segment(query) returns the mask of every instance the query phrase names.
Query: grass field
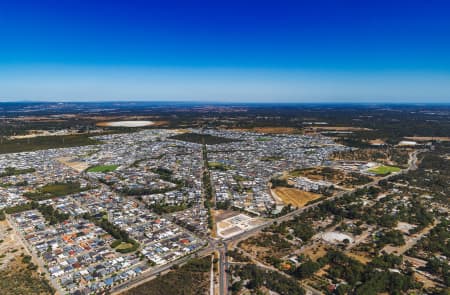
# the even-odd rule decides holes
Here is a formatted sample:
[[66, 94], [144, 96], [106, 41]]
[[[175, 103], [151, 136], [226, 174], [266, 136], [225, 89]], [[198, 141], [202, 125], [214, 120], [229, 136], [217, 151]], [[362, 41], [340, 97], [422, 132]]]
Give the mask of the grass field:
[[119, 166], [117, 165], [96, 165], [98, 166], [93, 166], [87, 169], [86, 171], [89, 172], [99, 172], [103, 173], [115, 171]]
[[368, 171], [372, 172], [379, 175], [384, 175], [392, 173], [401, 171], [402, 170], [398, 167], [392, 166], [386, 166], [382, 165], [374, 168], [369, 169]]
[[273, 190], [273, 192], [286, 204], [290, 204], [293, 206], [298, 207], [302, 207], [309, 202], [316, 199], [320, 198], [322, 196], [319, 194], [313, 193], [300, 190], [295, 188], [282, 187], [278, 187]]
[[123, 242], [117, 246], [116, 249], [117, 250], [122, 250], [129, 249], [133, 247], [133, 244], [124, 242]]

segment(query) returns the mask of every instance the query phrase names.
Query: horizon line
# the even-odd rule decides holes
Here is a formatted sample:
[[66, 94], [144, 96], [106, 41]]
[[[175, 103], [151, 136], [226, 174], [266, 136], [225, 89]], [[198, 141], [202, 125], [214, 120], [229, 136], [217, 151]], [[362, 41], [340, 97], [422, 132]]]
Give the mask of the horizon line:
[[0, 104], [9, 103], [85, 103], [89, 104], [98, 103], [170, 103], [187, 104], [191, 103], [202, 104], [214, 104], [218, 105], [237, 104], [241, 105], [254, 104], [265, 104], [269, 105], [278, 104], [289, 105], [302, 104], [317, 105], [324, 104], [331, 105], [329, 104], [344, 105], [450, 105], [450, 100], [447, 102], [408, 102], [402, 101], [398, 102], [368, 101], [361, 102], [343, 101], [326, 101], [316, 102], [306, 101], [302, 102], [284, 101], [279, 102], [265, 101], [260, 102], [252, 101], [232, 101], [186, 100], [71, 100], [71, 101], [63, 99], [59, 100], [36, 100], [32, 99], [8, 100], [4, 100], [0, 99]]

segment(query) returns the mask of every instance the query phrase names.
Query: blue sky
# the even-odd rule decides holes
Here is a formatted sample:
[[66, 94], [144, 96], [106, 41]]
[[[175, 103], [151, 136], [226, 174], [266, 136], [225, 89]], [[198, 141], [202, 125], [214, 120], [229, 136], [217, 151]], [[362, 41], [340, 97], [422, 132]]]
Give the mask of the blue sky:
[[25, 1], [0, 1], [0, 100], [175, 100], [293, 102], [450, 102], [450, 1], [362, 1], [330, 0], [300, 1], [120, 1]]

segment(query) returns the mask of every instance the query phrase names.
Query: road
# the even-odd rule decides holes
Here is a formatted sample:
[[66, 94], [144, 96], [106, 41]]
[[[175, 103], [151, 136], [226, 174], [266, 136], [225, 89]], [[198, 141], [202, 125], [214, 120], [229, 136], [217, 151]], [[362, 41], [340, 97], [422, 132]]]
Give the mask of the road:
[[228, 278], [227, 274], [228, 266], [227, 248], [228, 246], [226, 242], [222, 245], [224, 246], [219, 248], [219, 294], [222, 295], [228, 294]]
[[418, 168], [417, 165], [418, 160], [417, 156], [419, 153], [425, 151], [423, 150], [418, 150], [411, 153], [408, 162], [408, 170], [416, 170]]
[[214, 279], [214, 256], [211, 256], [211, 261], [210, 278], [210, 295], [214, 295], [214, 286], [215, 288]]

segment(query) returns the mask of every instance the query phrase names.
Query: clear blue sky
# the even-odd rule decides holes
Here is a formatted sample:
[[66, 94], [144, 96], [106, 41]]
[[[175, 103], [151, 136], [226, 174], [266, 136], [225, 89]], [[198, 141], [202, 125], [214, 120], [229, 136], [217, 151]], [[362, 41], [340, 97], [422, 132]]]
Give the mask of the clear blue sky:
[[99, 1], [89, 0], [27, 1], [0, 1], [0, 100], [175, 100], [299, 102], [450, 102], [450, 1], [425, 0], [421, 1], [382, 0], [352, 1], [341, 0], [275, 1]]

